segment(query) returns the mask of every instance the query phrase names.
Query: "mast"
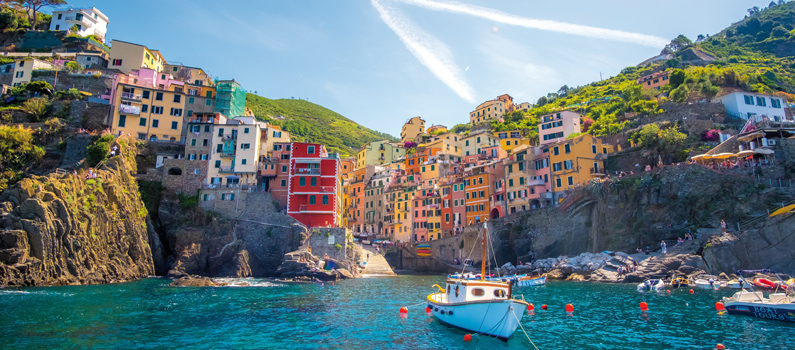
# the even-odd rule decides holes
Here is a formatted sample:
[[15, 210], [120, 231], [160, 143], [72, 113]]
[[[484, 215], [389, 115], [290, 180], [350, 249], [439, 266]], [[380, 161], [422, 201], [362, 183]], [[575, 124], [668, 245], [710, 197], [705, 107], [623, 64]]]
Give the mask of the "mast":
[[487, 226], [486, 222], [484, 220], [482, 243], [482, 254], [481, 281], [485, 281], [485, 269], [487, 258], [487, 248], [486, 246], [487, 242], [486, 237], [488, 229]]

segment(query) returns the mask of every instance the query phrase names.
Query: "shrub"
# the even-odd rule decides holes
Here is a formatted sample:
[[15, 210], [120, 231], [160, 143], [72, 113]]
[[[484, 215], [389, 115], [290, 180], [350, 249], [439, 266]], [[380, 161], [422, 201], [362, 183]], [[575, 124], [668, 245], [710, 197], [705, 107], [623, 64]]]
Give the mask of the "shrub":
[[30, 92], [36, 93], [40, 95], [48, 95], [52, 94], [53, 89], [52, 85], [45, 81], [34, 81], [25, 85], [26, 90]]
[[2, 11], [0, 14], [0, 29], [16, 29], [18, 24], [17, 21], [17, 15], [10, 11]]
[[36, 122], [41, 120], [45, 116], [51, 112], [52, 106], [48, 99], [44, 97], [34, 98], [28, 100], [21, 106], [21, 110], [29, 115], [32, 122]]
[[83, 70], [82, 69], [82, 68], [78, 63], [74, 61], [70, 61], [65, 64], [65, 67], [70, 70], [75, 72]]
[[713, 129], [709, 129], [711, 130], [704, 130], [701, 135], [702, 142], [703, 141], [716, 141], [720, 139], [720, 134], [719, 130]]
[[342, 245], [338, 243], [335, 243], [334, 246], [337, 251], [341, 251], [342, 249]]
[[78, 90], [74, 88], [71, 88], [67, 90], [61, 90], [56, 92], [55, 95], [56, 98], [62, 100], [77, 100], [83, 97], [82, 96], [82, 95], [79, 90]]
[[113, 135], [108, 134], [103, 136], [96, 141], [91, 145], [87, 147], [87, 153], [86, 160], [89, 165], [95, 166], [101, 162], [105, 161], [108, 157], [110, 152], [110, 146], [115, 140]]
[[179, 202], [181, 207], [185, 210], [189, 210], [194, 209], [198, 206], [199, 200], [199, 196], [198, 192], [196, 195], [191, 196], [180, 193], [178, 196]]

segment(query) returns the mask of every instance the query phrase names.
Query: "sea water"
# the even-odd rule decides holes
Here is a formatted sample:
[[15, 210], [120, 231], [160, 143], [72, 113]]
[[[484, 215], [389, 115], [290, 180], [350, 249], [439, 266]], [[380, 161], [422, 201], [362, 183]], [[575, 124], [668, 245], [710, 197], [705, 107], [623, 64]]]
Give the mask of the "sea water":
[[[732, 294], [732, 290], [715, 291], [680, 289], [667, 293], [638, 293], [633, 285], [624, 285], [550, 281], [546, 286], [514, 289], [515, 297], [524, 298], [535, 305], [535, 315], [525, 315], [521, 322], [528, 336], [520, 329], [506, 342], [482, 335], [474, 335], [471, 342], [464, 342], [465, 331], [442, 324], [425, 313], [425, 296], [437, 289], [431, 285], [444, 283], [444, 276], [403, 276], [394, 278], [364, 278], [328, 284], [284, 284], [261, 279], [224, 279], [229, 287], [170, 287], [167, 279], [153, 278], [124, 284], [35, 288], [0, 291], [0, 349], [118, 348], [131, 349], [156, 348], [239, 349], [520, 349], [650, 349], [712, 349], [720, 342], [730, 349], [793, 349], [794, 324], [740, 316], [720, 315], [715, 309], [715, 301]], [[400, 318], [398, 309], [403, 306], [409, 306], [408, 318]], [[641, 301], [648, 302], [649, 311], [644, 313], [638, 308]], [[566, 314], [565, 305], [574, 305], [573, 315]]]

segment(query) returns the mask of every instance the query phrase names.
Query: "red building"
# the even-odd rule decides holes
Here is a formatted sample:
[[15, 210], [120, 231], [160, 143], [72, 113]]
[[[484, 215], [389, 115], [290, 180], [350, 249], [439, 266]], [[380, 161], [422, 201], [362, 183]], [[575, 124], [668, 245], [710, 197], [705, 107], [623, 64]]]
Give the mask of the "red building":
[[290, 154], [288, 192], [287, 214], [302, 223], [310, 227], [338, 227], [342, 222], [342, 187], [340, 181], [340, 162], [336, 155], [330, 156], [323, 145], [310, 143], [292, 143]]

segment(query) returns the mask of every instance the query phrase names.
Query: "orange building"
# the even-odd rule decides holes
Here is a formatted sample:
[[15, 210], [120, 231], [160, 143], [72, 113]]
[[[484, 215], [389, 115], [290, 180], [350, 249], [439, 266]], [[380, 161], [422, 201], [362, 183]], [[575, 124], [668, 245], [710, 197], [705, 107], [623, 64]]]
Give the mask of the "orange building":
[[660, 90], [660, 88], [668, 83], [669, 75], [669, 71], [663, 71], [654, 73], [642, 77], [636, 82], [639, 84], [645, 89], [653, 89]]

